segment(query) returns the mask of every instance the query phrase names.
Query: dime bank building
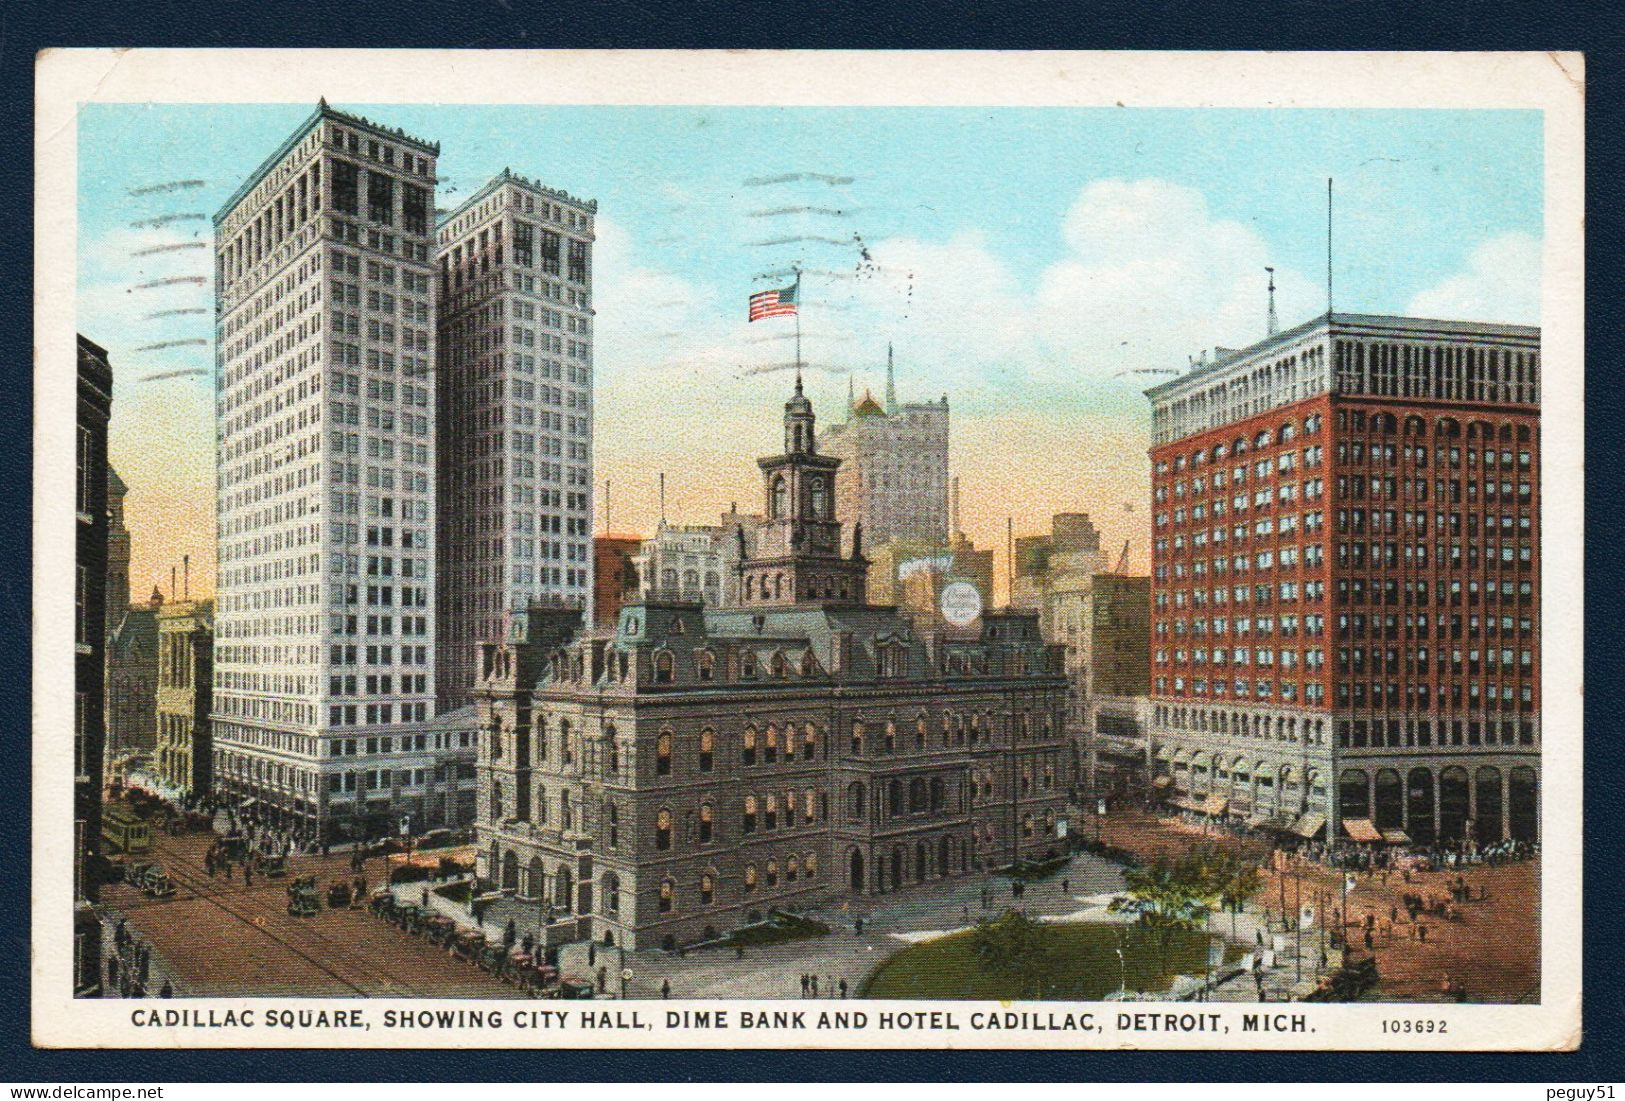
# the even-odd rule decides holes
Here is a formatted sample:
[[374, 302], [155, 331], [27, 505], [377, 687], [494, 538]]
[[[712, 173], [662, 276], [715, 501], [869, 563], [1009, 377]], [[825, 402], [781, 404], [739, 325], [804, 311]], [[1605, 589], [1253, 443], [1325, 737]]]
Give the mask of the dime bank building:
[[988, 612], [972, 627], [920, 629], [891, 607], [867, 604], [861, 525], [844, 534], [834, 511], [837, 459], [818, 453], [813, 410], [798, 382], [785, 408], [783, 450], [760, 460], [767, 511], [755, 548], [739, 557], [738, 603], [724, 608], [651, 596], [624, 606], [612, 626], [582, 630], [580, 611], [538, 605], [510, 617], [506, 638], [482, 644], [475, 693], [479, 715], [478, 873], [484, 887], [539, 904], [581, 936], [631, 949], [699, 944], [779, 910], [805, 910], [931, 880], [1058, 854], [1066, 848], [1065, 771], [1070, 751], [1061, 725], [1067, 690], [1058, 650], [1043, 643], [1034, 613]]

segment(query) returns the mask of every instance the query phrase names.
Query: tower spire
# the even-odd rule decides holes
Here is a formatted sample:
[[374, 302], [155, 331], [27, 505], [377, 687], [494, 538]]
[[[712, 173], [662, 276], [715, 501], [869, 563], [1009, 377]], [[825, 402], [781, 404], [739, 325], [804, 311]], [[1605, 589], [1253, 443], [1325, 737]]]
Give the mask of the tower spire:
[[889, 416], [897, 413], [897, 405], [893, 359], [893, 345], [888, 341], [886, 400], [886, 411]]
[[853, 375], [849, 369], [848, 376], [848, 386], [849, 390], [848, 401], [846, 412], [846, 419], [851, 420], [855, 407], [855, 392]]
[[1279, 329], [1275, 295], [1276, 288], [1273, 280], [1274, 268], [1266, 265], [1265, 269], [1269, 276], [1269, 282], [1268, 289], [1269, 299], [1267, 319], [1267, 335], [1271, 336], [1276, 335]]

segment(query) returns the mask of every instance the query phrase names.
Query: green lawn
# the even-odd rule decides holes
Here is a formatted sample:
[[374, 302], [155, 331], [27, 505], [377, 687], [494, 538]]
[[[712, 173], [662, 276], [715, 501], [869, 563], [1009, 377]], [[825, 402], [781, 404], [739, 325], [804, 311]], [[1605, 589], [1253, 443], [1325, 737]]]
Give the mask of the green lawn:
[[[972, 933], [966, 932], [907, 947], [885, 960], [867, 979], [861, 996], [877, 998], [1020, 1000], [1024, 997], [1015, 978], [985, 969], [972, 950]], [[1054, 1000], [1098, 1000], [1120, 988], [1121, 974], [1116, 951], [1120, 926], [1090, 923], [1042, 925], [1047, 981], [1041, 997]], [[1127, 927], [1127, 990], [1166, 991], [1176, 974], [1203, 975], [1209, 936], [1204, 933], [1176, 933], [1169, 951], [1169, 971], [1161, 971], [1157, 939], [1135, 927]], [[1227, 959], [1239, 958], [1239, 949], [1228, 948]]]

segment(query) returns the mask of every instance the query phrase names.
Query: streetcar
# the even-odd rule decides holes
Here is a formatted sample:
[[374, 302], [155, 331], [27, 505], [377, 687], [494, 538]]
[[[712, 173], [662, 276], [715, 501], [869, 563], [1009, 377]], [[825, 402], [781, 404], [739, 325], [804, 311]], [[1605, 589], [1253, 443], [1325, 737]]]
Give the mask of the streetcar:
[[102, 823], [102, 839], [111, 851], [127, 853], [143, 853], [150, 850], [152, 842], [150, 825], [130, 811], [118, 806], [104, 812]]

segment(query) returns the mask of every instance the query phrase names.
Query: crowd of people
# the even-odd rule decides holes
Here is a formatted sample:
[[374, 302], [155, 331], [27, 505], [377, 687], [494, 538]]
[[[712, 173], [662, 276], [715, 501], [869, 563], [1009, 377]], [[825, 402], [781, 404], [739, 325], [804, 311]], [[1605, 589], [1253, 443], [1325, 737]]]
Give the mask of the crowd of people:
[[[126, 920], [121, 918], [115, 926], [113, 936], [113, 951], [109, 954], [106, 965], [106, 979], [102, 988], [104, 997], [118, 996], [124, 998], [150, 996], [149, 986], [152, 970], [150, 946], [128, 928]], [[159, 998], [172, 998], [175, 994], [172, 982], [166, 978], [156, 993]]]

